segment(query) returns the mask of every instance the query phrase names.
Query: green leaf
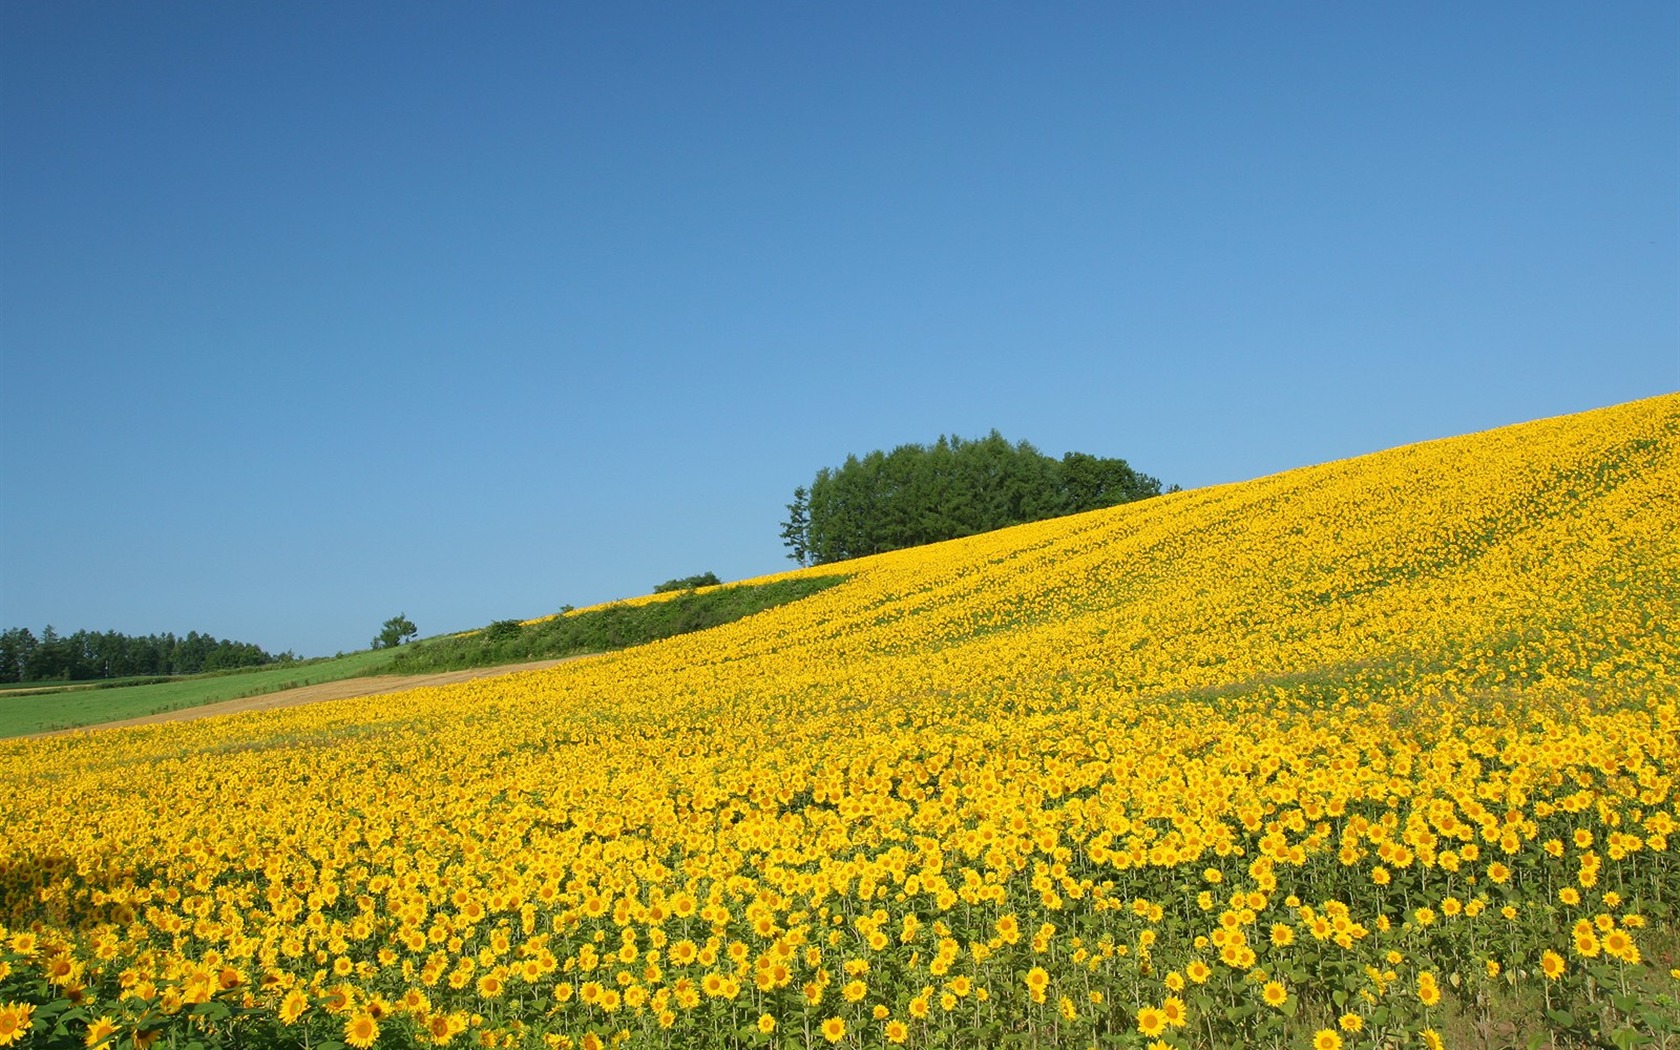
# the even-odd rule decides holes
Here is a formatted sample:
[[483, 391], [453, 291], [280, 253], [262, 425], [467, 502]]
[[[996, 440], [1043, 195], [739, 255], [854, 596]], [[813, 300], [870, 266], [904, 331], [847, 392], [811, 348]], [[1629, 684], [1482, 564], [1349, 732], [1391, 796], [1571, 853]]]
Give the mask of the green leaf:
[[1348, 994], [1345, 990], [1339, 989], [1332, 992], [1331, 998], [1334, 1005], [1338, 1008], [1344, 1007], [1348, 999]]
[[1286, 1017], [1293, 1018], [1296, 1016], [1299, 1005], [1298, 999], [1293, 995], [1289, 995], [1284, 1001], [1279, 1008]]
[[1629, 1050], [1642, 1045], [1648, 1044], [1650, 1040], [1631, 1027], [1623, 1027], [1610, 1034], [1610, 1041], [1621, 1050]]
[[213, 1021], [223, 1020], [231, 1014], [231, 1009], [224, 1003], [216, 1001], [210, 1001], [194, 1005], [191, 1012]]
[[1568, 1011], [1560, 1009], [1546, 1009], [1546, 1016], [1560, 1027], [1566, 1029], [1572, 1029], [1576, 1023], [1575, 1018]]

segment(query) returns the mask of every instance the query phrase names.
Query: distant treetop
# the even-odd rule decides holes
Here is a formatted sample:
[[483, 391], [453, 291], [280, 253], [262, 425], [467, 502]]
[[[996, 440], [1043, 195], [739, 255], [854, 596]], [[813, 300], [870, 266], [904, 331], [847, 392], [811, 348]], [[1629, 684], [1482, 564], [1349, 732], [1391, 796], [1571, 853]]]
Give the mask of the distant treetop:
[[1124, 460], [1071, 451], [1056, 461], [1025, 441], [1012, 445], [995, 429], [978, 441], [943, 435], [932, 445], [904, 444], [887, 453], [876, 449], [864, 456], [848, 455], [842, 467], [820, 469], [810, 486], [796, 488], [780, 533], [790, 557], [802, 565], [825, 563], [976, 534], [1023, 523], [1112, 506], [1160, 494], [1161, 481], [1133, 470]]
[[82, 630], [62, 636], [49, 624], [38, 639], [28, 628], [10, 628], [0, 633], [0, 683], [55, 680], [77, 681], [146, 676], [169, 676], [260, 665], [297, 658], [289, 652], [274, 656], [254, 644], [220, 639], [194, 630], [181, 638], [171, 633], [132, 637], [115, 631], [97, 632]]
[[677, 591], [693, 590], [700, 587], [721, 585], [722, 581], [714, 572], [708, 572], [678, 579], [671, 579], [654, 587], [653, 594]]

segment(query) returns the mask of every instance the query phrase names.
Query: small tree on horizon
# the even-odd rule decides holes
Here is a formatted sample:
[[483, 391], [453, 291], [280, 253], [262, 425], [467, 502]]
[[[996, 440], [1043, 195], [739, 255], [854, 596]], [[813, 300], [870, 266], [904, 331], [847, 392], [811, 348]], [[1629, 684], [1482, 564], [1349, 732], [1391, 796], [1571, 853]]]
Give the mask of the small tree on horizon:
[[372, 648], [377, 649], [395, 647], [417, 635], [417, 626], [404, 614], [400, 614], [385, 621], [379, 634], [373, 639]]
[[787, 556], [802, 567], [810, 565], [809, 528], [809, 491], [802, 486], [794, 489], [794, 501], [786, 506], [790, 516], [782, 525], [780, 536], [785, 546], [791, 548]]

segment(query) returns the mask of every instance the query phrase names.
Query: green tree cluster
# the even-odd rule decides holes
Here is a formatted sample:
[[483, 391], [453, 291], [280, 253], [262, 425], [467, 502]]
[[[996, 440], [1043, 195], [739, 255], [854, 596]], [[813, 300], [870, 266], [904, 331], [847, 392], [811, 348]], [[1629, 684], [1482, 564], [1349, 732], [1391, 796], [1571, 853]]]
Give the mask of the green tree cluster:
[[1026, 442], [1011, 444], [995, 430], [977, 441], [942, 435], [933, 445], [906, 444], [887, 452], [876, 450], [864, 456], [849, 455], [840, 468], [821, 468], [810, 486], [797, 488], [780, 531], [790, 557], [802, 565], [826, 563], [976, 534], [1023, 523], [1112, 506], [1162, 493], [1160, 480], [1134, 471], [1124, 460], [1071, 451], [1057, 461]]
[[721, 585], [722, 581], [714, 572], [708, 571], [704, 573], [682, 578], [668, 580], [654, 587], [653, 593], [661, 593], [692, 590], [700, 587]]
[[295, 659], [292, 653], [272, 656], [254, 644], [225, 640], [194, 631], [180, 637], [170, 633], [131, 637], [115, 631], [96, 632], [84, 630], [61, 636], [49, 624], [38, 638], [29, 628], [10, 628], [0, 633], [0, 682], [76, 681], [147, 676], [181, 675], [259, 665]]
[[371, 645], [372, 649], [393, 648], [416, 636], [418, 632], [415, 624], [402, 613], [383, 622], [381, 632], [373, 638]]

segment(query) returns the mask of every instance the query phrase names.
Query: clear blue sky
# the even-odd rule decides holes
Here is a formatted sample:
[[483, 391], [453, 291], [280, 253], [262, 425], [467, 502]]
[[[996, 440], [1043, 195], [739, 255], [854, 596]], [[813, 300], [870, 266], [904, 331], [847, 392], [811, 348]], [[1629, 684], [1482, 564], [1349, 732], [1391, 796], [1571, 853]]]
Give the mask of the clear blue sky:
[[1680, 389], [1680, 5], [1662, 2], [1365, 4], [673, 3], [106, 3], [11, 0], [0, 17], [0, 626], [207, 632], [311, 656], [359, 648], [398, 610], [428, 634], [644, 592], [663, 579], [710, 570], [734, 579], [789, 567], [776, 529], [792, 489], [850, 452], [997, 429], [1044, 449], [1115, 456], [1190, 488]]

